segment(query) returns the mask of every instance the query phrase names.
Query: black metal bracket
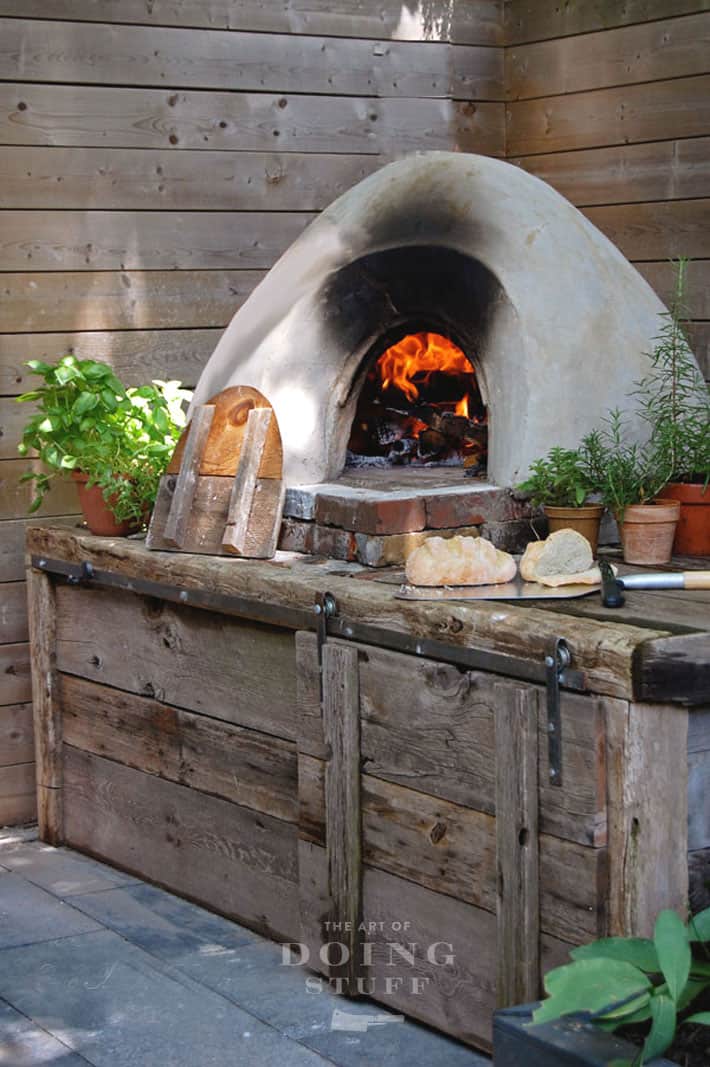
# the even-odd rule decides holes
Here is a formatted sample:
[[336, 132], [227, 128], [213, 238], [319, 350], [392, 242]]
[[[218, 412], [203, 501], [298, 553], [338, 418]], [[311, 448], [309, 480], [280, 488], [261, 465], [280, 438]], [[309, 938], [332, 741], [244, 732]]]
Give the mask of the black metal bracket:
[[550, 784], [558, 787], [562, 785], [562, 729], [560, 687], [564, 683], [565, 674], [571, 663], [571, 653], [564, 638], [557, 637], [553, 639], [549, 654], [545, 658], [547, 702], [548, 762]]
[[[340, 614], [335, 597], [329, 593], [318, 594], [315, 606], [296, 607], [195, 587], [178, 586], [100, 569], [87, 562], [79, 564], [32, 555], [32, 567], [75, 585], [82, 584], [90, 587], [116, 589], [286, 629], [316, 632], [321, 647], [329, 636], [456, 665], [467, 670], [478, 670], [537, 684], [547, 684], [548, 668], [542, 660], [450, 643], [406, 632], [354, 621]], [[583, 671], [566, 666], [558, 676], [558, 686], [585, 693], [589, 688]]]
[[320, 687], [321, 703], [323, 698], [323, 657], [322, 652], [328, 636], [328, 620], [334, 618], [337, 614], [337, 603], [335, 597], [329, 592], [316, 594], [314, 610], [317, 620], [317, 653]]

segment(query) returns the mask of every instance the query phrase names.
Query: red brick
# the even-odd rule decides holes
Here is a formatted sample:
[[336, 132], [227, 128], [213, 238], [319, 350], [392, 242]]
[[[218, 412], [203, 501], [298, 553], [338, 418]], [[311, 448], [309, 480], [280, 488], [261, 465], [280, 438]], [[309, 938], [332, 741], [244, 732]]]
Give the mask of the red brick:
[[353, 532], [377, 535], [416, 532], [424, 529], [426, 524], [425, 500], [420, 496], [407, 498], [395, 497], [361, 497], [346, 495], [319, 494], [316, 501], [315, 520], [319, 524]]
[[507, 489], [498, 489], [491, 491], [481, 491], [473, 488], [468, 492], [459, 492], [425, 495], [426, 529], [439, 529], [462, 525], [479, 524], [483, 522], [505, 522], [527, 517], [531, 512], [530, 505], [524, 502], [516, 501]]

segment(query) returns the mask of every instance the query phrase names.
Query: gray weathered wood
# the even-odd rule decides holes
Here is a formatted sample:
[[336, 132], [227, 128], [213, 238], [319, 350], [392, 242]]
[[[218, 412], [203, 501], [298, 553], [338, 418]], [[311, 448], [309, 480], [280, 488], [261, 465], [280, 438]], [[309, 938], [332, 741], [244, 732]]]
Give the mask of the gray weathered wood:
[[30, 662], [30, 652], [28, 643], [17, 643], [13, 644], [0, 645], [0, 676], [2, 683], [0, 690], [0, 704], [9, 705], [27, 702], [32, 699], [32, 692]]
[[65, 840], [69, 845], [109, 860], [113, 864], [191, 898], [277, 940], [297, 940], [299, 924], [297, 909], [297, 830], [295, 825], [75, 749], [65, 744]]
[[[25, 542], [26, 530], [29, 523], [37, 523], [37, 517], [28, 519], [8, 520], [0, 521], [0, 581], [19, 582], [25, 578]], [[71, 526], [75, 526], [78, 520], [75, 516], [56, 516], [51, 520], [55, 523], [63, 522]]]
[[[596, 33], [520, 45], [506, 49], [506, 89], [510, 100], [536, 98], [635, 83], [642, 83], [708, 73], [707, 54], [710, 31], [710, 13], [706, 12], [679, 17], [640, 22], [636, 25], [602, 30]], [[667, 3], [665, 15], [676, 15], [672, 4]]]
[[22, 642], [28, 640], [27, 611], [27, 594], [25, 582], [0, 583], [0, 644]]
[[[274, 152], [174, 151], [170, 149], [154, 149], [148, 153], [138, 148], [72, 148], [40, 146], [6, 146], [0, 158], [0, 204], [1, 208], [133, 211], [138, 203], [144, 211], [165, 211], [258, 212], [264, 221], [264, 212], [310, 212], [320, 210], [383, 164], [385, 157], [356, 154]], [[84, 214], [84, 223], [91, 224], [91, 216]]]
[[297, 817], [297, 766], [295, 744], [256, 730], [246, 729], [203, 715], [197, 715], [154, 699], [143, 697], [69, 675], [58, 673], [58, 691], [62, 717], [64, 741], [76, 748], [179, 783], [286, 821], [295, 822]]
[[36, 797], [35, 766], [34, 761], [6, 766], [0, 766], [0, 825], [6, 826], [34, 822], [37, 810]]
[[0, 144], [106, 147], [256, 151], [269, 151], [277, 147], [296, 152], [331, 152], [336, 142], [340, 152], [391, 155], [393, 143], [399, 152], [453, 148], [502, 156], [504, 152], [504, 116], [502, 103], [423, 99], [321, 96], [317, 95], [193, 91], [167, 92], [161, 89], [120, 89], [101, 86], [74, 86], [0, 83]]
[[31, 703], [3, 706], [0, 712], [0, 766], [34, 762], [33, 716]]
[[287, 34], [260, 34], [229, 31], [79, 23], [70, 21], [0, 19], [0, 78], [7, 80], [134, 86], [169, 85], [171, 89], [191, 88], [278, 92], [387, 97], [426, 98], [437, 97], [497, 101], [503, 99], [503, 57], [501, 49], [433, 42], [388, 41], [374, 46], [368, 41]]
[[509, 155], [514, 156], [620, 144], [707, 135], [710, 112], [710, 76], [706, 75], [675, 79], [510, 103], [507, 108], [507, 146]]
[[[684, 917], [688, 904], [688, 819], [687, 709], [665, 704], [615, 703], [607, 709], [607, 735], [609, 778], [609, 861], [610, 865], [609, 922], [611, 934], [651, 936], [658, 911], [673, 907]], [[660, 767], [670, 769], [671, 773], [659, 774]]]
[[60, 18], [83, 21], [148, 24], [301, 34], [325, 34], [335, 36], [373, 38], [377, 40], [428, 40], [487, 45], [503, 45], [503, 14], [501, 0], [432, 0], [410, 17], [404, 17], [401, 0], [382, 0], [374, 7], [370, 0], [338, 0], [337, 5], [328, 0], [286, 0], [278, 3], [261, 0], [167, 0], [151, 0], [150, 7], [142, 0], [1, 0], [0, 14], [17, 17]]
[[[22, 475], [31, 468], [40, 471], [42, 467], [38, 460], [16, 459], [3, 461], [0, 465], [0, 513], [6, 518], [25, 518], [35, 494], [34, 483], [22, 482]], [[80, 511], [78, 501], [75, 483], [66, 478], [57, 477], [53, 482], [34, 518], [38, 516], [63, 516]]]
[[[192, 512], [185, 542], [185, 550], [195, 554], [217, 555], [222, 554], [222, 538], [234, 480], [228, 477], [200, 475], [197, 480]], [[162, 533], [172, 505], [176, 483], [175, 477], [167, 475], [161, 479], [146, 544], [149, 549], [170, 550], [175, 547]]]
[[[174, 553], [147, 553], [144, 546], [127, 538], [117, 543], [65, 528], [45, 525], [30, 528], [28, 543], [32, 552], [69, 561], [86, 560], [96, 567], [133, 579], [145, 578], [183, 588], [217, 589], [224, 595], [243, 596], [313, 613], [314, 596], [323, 590], [326, 579], [337, 599], [342, 614], [358, 622], [411, 634], [413, 624], [422, 638], [430, 637], [455, 647], [464, 646], [482, 651], [495, 646], [540, 666], [550, 636], [559, 632], [561, 616], [540, 606], [510, 607], [503, 614], [496, 605], [483, 602], [474, 609], [454, 603], [416, 605], [393, 599], [390, 586], [377, 581], [351, 580], [360, 568], [290, 559], [272, 562], [246, 561], [239, 565], [220, 558], [196, 558]], [[593, 693], [628, 698], [632, 691], [630, 663], [634, 649], [642, 642], [668, 633], [648, 619], [617, 624], [614, 612], [607, 612], [603, 629], [597, 619], [565, 615], [565, 634], [574, 648], [574, 665], [585, 674], [586, 682]], [[577, 707], [589, 720], [590, 710], [583, 697], [571, 694], [570, 708]], [[470, 683], [457, 671], [462, 687]], [[288, 636], [293, 650], [293, 635]]]
[[146, 329], [173, 328], [224, 327], [263, 277], [263, 271], [187, 271], [69, 272], [6, 273], [2, 280], [3, 314], [2, 325], [5, 332], [28, 332], [45, 329], [53, 331], [132, 330], [138, 323]]
[[325, 805], [326, 843], [329, 877], [329, 891], [333, 904], [332, 919], [340, 932], [335, 939], [347, 946], [347, 959], [330, 965], [330, 975], [347, 978], [353, 984], [362, 970], [361, 947], [364, 937], [359, 928], [362, 918], [362, 847], [360, 757], [360, 714], [358, 652], [355, 648], [326, 643], [323, 649], [323, 714], [324, 736], [331, 753], [325, 769]]
[[47, 575], [29, 568], [27, 574], [34, 723], [35, 754], [37, 777], [37, 800], [39, 833], [42, 840], [55, 845], [61, 843], [64, 837], [63, 820], [63, 774], [61, 709], [56, 697], [56, 606], [55, 587]]
[[702, 197], [707, 193], [710, 176], [710, 137], [693, 138], [546, 154], [509, 160], [550, 184], [577, 206], [630, 203], [637, 201], [681, 200], [687, 197]]
[[199, 470], [204, 450], [215, 413], [214, 405], [199, 405], [193, 410], [180, 469], [163, 533], [164, 539], [180, 548], [183, 544], [194, 502]]
[[[382, 999], [390, 1010], [402, 1011], [477, 1047], [490, 1048], [492, 1015], [495, 1007], [496, 938], [495, 915], [381, 871], [365, 868], [363, 883], [363, 921], [375, 924], [366, 936], [372, 947], [372, 961], [363, 989], [368, 990], [367, 982], [375, 979], [375, 996]], [[323, 974], [324, 968], [318, 954], [322, 941], [321, 920], [330, 907], [326, 850], [302, 840], [299, 844], [299, 868], [301, 885], [309, 905], [302, 913], [302, 940], [311, 948], [311, 965]], [[568, 945], [544, 934], [540, 942], [543, 970], [569, 962]], [[387, 977], [401, 979], [391, 984], [389, 993], [384, 994]], [[349, 993], [345, 983], [342, 992]]]
[[568, 0], [562, 5], [556, 0], [509, 0], [505, 5], [505, 40], [508, 45], [605, 30], [618, 26], [668, 18], [670, 14], [678, 16], [708, 10], [707, 0], [627, 0], [623, 3], [591, 4], [586, 0]]
[[[364, 773], [361, 782], [363, 863], [445, 895], [495, 913], [497, 890], [496, 859], [496, 817], [406, 786], [394, 784]], [[549, 834], [540, 834], [540, 927], [544, 932], [573, 944], [606, 935], [605, 909], [599, 905], [606, 895], [606, 849], [580, 845]], [[299, 828], [302, 839], [326, 846], [324, 786], [325, 762], [301, 753], [299, 757]]]
[[[268, 489], [259, 499], [257, 495], [258, 477], [267, 437], [274, 416], [271, 408], [252, 408], [249, 412], [244, 440], [233, 482], [229, 503], [226, 522], [221, 544], [223, 548], [232, 554], [260, 558], [271, 558], [275, 552], [282, 507], [274, 510], [274, 500]], [[283, 503], [280, 483], [276, 495], [276, 504]]]
[[58, 620], [57, 661], [60, 670], [217, 718], [293, 741], [297, 730], [293, 709], [293, 696], [296, 686], [293, 635], [286, 631], [122, 593], [85, 589], [57, 588]]
[[540, 990], [540, 970], [539, 947], [540, 929], [538, 813], [538, 731], [536, 694], [526, 689], [500, 683], [494, 686], [495, 698], [496, 854], [497, 886], [496, 916], [497, 930], [497, 970], [496, 993], [498, 1007], [537, 1000]]
[[[362, 646], [367, 655], [360, 665], [363, 770], [368, 774], [403, 785], [410, 785], [415, 776], [418, 790], [492, 815], [495, 811], [495, 743], [494, 730], [497, 702], [493, 677], [481, 672], [465, 672], [454, 666], [383, 650]], [[560, 788], [548, 785], [546, 735], [542, 716], [540, 720], [540, 824], [542, 831], [585, 844], [603, 845], [606, 841], [606, 795], [604, 786], [603, 721], [604, 702], [598, 698], [565, 693], [565, 729], [563, 735], [563, 762], [568, 771]], [[297, 634], [300, 714], [301, 718], [300, 749], [321, 759], [324, 755], [322, 727], [320, 718], [316, 644], [314, 634]], [[530, 689], [540, 699], [538, 686]], [[372, 592], [377, 583], [368, 583]]]
[[311, 212], [237, 212], [200, 211], [196, 212], [142, 211], [139, 217], [132, 211], [29, 211], [4, 211], [0, 234], [0, 255], [6, 271], [215, 270], [268, 269], [315, 218]]

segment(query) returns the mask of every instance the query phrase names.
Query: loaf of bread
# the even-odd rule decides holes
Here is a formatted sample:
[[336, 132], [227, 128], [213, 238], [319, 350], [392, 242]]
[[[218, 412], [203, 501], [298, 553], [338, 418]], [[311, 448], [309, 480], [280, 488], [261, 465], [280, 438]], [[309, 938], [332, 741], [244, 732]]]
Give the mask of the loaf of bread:
[[520, 562], [520, 573], [524, 580], [554, 587], [569, 584], [601, 584], [601, 575], [599, 569], [594, 563], [593, 554], [589, 541], [580, 533], [570, 528], [565, 528], [551, 534], [546, 540], [529, 543]]
[[495, 548], [490, 542], [480, 537], [455, 536], [449, 539], [433, 536], [411, 552], [406, 562], [406, 578], [410, 584], [422, 586], [453, 586], [499, 584], [511, 581], [517, 573], [517, 565], [512, 556]]

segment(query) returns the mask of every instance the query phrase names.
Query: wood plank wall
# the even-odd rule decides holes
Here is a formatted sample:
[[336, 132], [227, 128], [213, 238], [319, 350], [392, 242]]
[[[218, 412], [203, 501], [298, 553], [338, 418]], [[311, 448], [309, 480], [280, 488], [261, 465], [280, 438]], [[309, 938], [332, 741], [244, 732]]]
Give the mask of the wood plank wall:
[[608, 236], [637, 267], [664, 300], [668, 298], [674, 279], [669, 257], [691, 256], [688, 293], [694, 347], [706, 374], [710, 378], [710, 44], [710, 0], [510, 0], [505, 5], [506, 119], [506, 157], [554, 186]]
[[[423, 5], [395, 0], [38, 0], [0, 0], [0, 405], [0, 824], [30, 819], [34, 812], [33, 759], [23, 557], [24, 518], [31, 493], [18, 481], [26, 465], [15, 453], [26, 411], [12, 400], [30, 384], [22, 363], [30, 358], [55, 358], [64, 351], [110, 360], [129, 383], [176, 376], [193, 386], [223, 328], [269, 267], [320, 209], [387, 160], [415, 149], [440, 148], [504, 155], [502, 0], [424, 0]], [[69, 515], [76, 510], [73, 486], [62, 485], [48, 497], [44, 515]]]
[[[222, 329], [279, 254], [326, 203], [388, 160], [415, 149], [442, 148], [505, 156], [553, 184], [619, 245], [663, 297], [673, 281], [668, 256], [691, 255], [690, 295], [696, 348], [710, 376], [710, 255], [707, 248], [710, 158], [710, 0], [379, 0], [8, 0], [0, 0], [0, 775], [0, 824], [32, 817], [32, 757], [22, 551], [28, 490], [18, 482], [25, 465], [15, 454], [25, 412], [12, 399], [29, 385], [22, 363], [29, 358], [54, 358], [66, 350], [111, 361], [129, 383], [168, 376], [194, 384]], [[60, 486], [48, 496], [43, 515], [70, 515], [77, 509], [72, 487]]]

